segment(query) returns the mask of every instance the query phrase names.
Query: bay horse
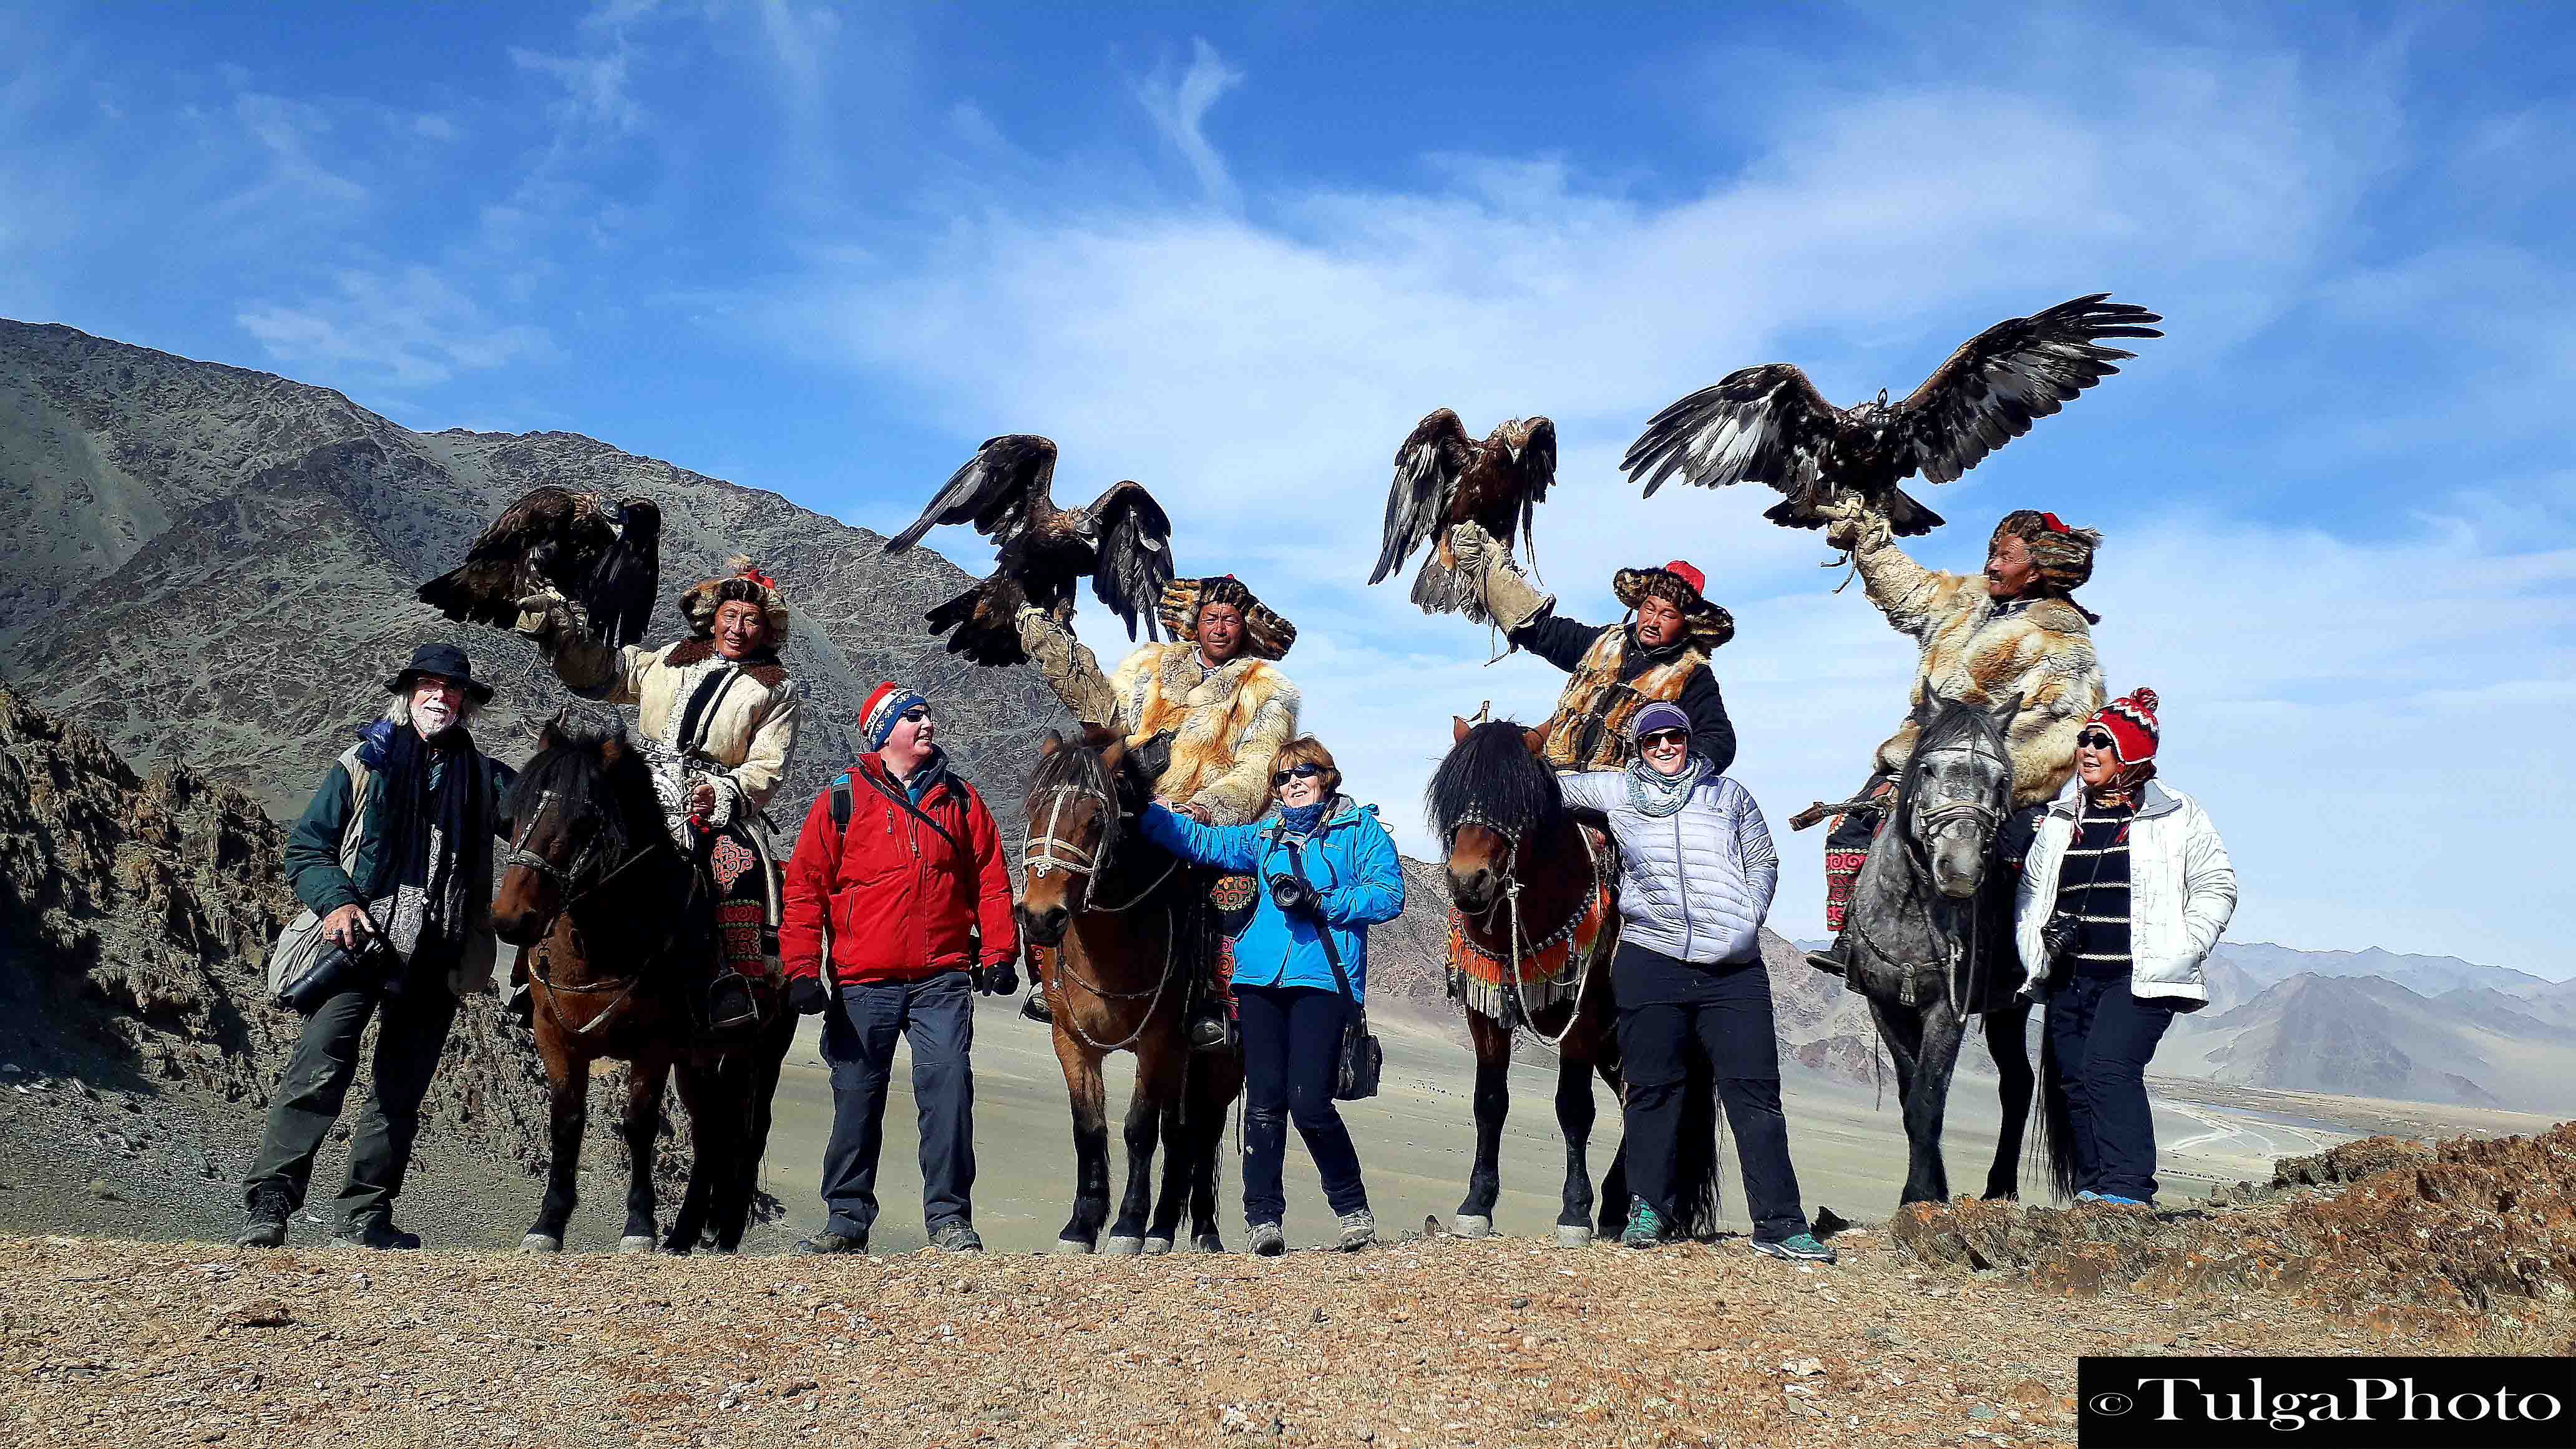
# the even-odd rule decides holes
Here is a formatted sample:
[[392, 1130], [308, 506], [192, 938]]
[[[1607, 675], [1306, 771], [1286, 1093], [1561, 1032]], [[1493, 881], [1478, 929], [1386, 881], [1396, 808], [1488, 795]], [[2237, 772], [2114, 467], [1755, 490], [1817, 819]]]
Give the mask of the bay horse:
[[550, 1083], [548, 1191], [520, 1251], [558, 1253], [577, 1198], [577, 1174], [593, 1062], [605, 1058], [629, 1062], [624, 1133], [630, 1171], [621, 1252], [652, 1252], [657, 1246], [653, 1166], [665, 1085], [674, 1075], [690, 1118], [692, 1158], [688, 1187], [659, 1249], [686, 1254], [707, 1234], [719, 1251], [735, 1251], [747, 1227], [758, 1167], [770, 1129], [771, 1103], [795, 1023], [778, 984], [754, 980], [759, 1021], [717, 1036], [702, 1029], [693, 1001], [704, 975], [690, 958], [717, 950], [709, 908], [692, 865], [670, 839], [645, 761], [619, 723], [573, 723], [566, 711], [542, 727], [538, 749], [504, 801], [512, 838], [491, 910], [496, 933], [521, 949], [533, 995], [535, 1044]]
[[[1451, 992], [1464, 1005], [1476, 1062], [1473, 1102], [1477, 1142], [1467, 1190], [1451, 1225], [1459, 1237], [1487, 1237], [1500, 1190], [1499, 1148], [1509, 1106], [1508, 1072], [1516, 1033], [1524, 1027], [1559, 1056], [1555, 1108], [1567, 1151], [1557, 1238], [1563, 1247], [1618, 1233], [1629, 1212], [1624, 1140], [1604, 1174], [1597, 1203], [1588, 1167], [1588, 1144], [1595, 1120], [1594, 1075], [1620, 1100], [1622, 1092], [1611, 969], [1618, 938], [1615, 845], [1567, 809], [1555, 774], [1540, 759], [1547, 735], [1507, 720], [1477, 723], [1453, 716], [1453, 749], [1437, 768], [1425, 793], [1428, 815], [1444, 843], [1452, 910]], [[1674, 1227], [1693, 1236], [1714, 1231], [1716, 1210], [1715, 1105], [1708, 1074], [1695, 1064], [1688, 1088], [1676, 1183], [1684, 1198]]]
[[[1949, 1189], [1941, 1147], [1946, 1104], [1968, 1016], [1982, 1016], [1987, 1046], [2000, 1077], [2001, 1130], [1983, 1195], [1988, 1199], [2017, 1200], [2019, 1160], [2035, 1089], [2025, 1038], [2032, 1004], [2018, 994], [2023, 975], [2012, 928], [2017, 884], [1996, 850], [2011, 804], [2013, 769], [2004, 731], [2021, 706], [2018, 694], [1993, 710], [1927, 695], [1912, 712], [1918, 737], [1856, 883], [1844, 930], [1850, 989], [1865, 995], [1894, 1064], [1910, 1161], [1899, 1204], [1948, 1201]], [[2073, 1164], [2061, 1093], [2048, 1092], [2039, 1132], [2054, 1183], [2072, 1184]]]
[[[1076, 1161], [1075, 1205], [1054, 1246], [1057, 1253], [1092, 1253], [1105, 1223], [1113, 1255], [1171, 1252], [1185, 1209], [1195, 1250], [1222, 1253], [1215, 1175], [1225, 1113], [1243, 1086], [1240, 1053], [1192, 1053], [1184, 1031], [1193, 955], [1203, 938], [1205, 875], [1133, 834], [1135, 817], [1151, 797], [1148, 774], [1115, 733], [1092, 725], [1076, 740], [1048, 734], [1026, 795], [1025, 894], [1017, 910], [1033, 974], [1053, 1014], [1053, 1042], [1070, 1098]], [[1124, 1124], [1127, 1178], [1114, 1222], [1109, 1220], [1109, 1169], [1103, 1061], [1118, 1050], [1136, 1056], [1135, 1084]], [[1151, 1176], [1158, 1143], [1165, 1156], [1159, 1194]]]

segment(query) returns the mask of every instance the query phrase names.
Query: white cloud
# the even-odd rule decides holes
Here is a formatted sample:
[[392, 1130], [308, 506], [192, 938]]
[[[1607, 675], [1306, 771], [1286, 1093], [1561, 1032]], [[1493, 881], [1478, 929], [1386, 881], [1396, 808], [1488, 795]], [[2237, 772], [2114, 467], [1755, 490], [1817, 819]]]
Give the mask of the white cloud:
[[1218, 99], [1244, 79], [1204, 38], [1193, 38], [1191, 62], [1174, 78], [1166, 67], [1137, 85], [1137, 96], [1166, 140], [1179, 151], [1194, 173], [1207, 200], [1230, 209], [1238, 205], [1241, 197], [1224, 161], [1204, 132], [1205, 117]]
[[477, 303], [430, 269], [413, 266], [389, 277], [355, 268], [339, 272], [330, 293], [291, 304], [267, 302], [244, 307], [235, 318], [280, 364], [326, 369], [323, 373], [390, 387], [417, 387], [446, 381], [458, 374], [551, 357], [554, 351], [545, 329], [529, 324], [495, 322]]

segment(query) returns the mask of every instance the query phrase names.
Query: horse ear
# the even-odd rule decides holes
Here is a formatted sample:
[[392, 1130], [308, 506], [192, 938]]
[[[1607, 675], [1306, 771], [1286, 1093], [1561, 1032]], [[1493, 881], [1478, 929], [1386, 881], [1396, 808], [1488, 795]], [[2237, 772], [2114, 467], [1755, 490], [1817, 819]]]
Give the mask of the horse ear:
[[1041, 758], [1051, 757], [1061, 749], [1064, 743], [1060, 733], [1054, 730], [1048, 730], [1038, 746]]
[[1103, 768], [1114, 778], [1120, 770], [1128, 753], [1128, 744], [1124, 738], [1118, 738], [1099, 752]]
[[2016, 691], [2013, 695], [1990, 712], [1998, 724], [2009, 726], [2020, 711], [2025, 699], [2025, 691]]
[[1097, 752], [1106, 752], [1112, 745], [1123, 742], [1124, 737], [1117, 731], [1107, 726], [1095, 723], [1088, 723], [1083, 726], [1080, 739], [1084, 747]]
[[1470, 722], [1466, 718], [1453, 715], [1453, 746], [1462, 743], [1470, 732], [1471, 728]]
[[1524, 730], [1522, 736], [1524, 746], [1532, 756], [1544, 756], [1551, 732], [1551, 726], [1543, 725], [1537, 728]]
[[1914, 703], [1910, 717], [1912, 722], [1919, 728], [1929, 725], [1938, 712], [1940, 702], [1937, 693], [1928, 685]]
[[540, 751], [556, 748], [562, 743], [562, 730], [568, 718], [569, 712], [567, 708], [558, 710], [556, 714], [545, 721], [539, 727], [537, 743]]
[[630, 748], [622, 731], [601, 742], [599, 755], [602, 765], [613, 769], [620, 764]]

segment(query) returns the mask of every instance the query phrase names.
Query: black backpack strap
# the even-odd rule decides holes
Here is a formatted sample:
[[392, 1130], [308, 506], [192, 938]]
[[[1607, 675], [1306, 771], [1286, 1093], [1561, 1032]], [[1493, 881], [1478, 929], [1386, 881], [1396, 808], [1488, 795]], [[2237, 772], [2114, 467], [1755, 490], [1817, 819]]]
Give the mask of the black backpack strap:
[[846, 833], [854, 808], [850, 775], [845, 772], [833, 780], [829, 788], [829, 812], [837, 837]]

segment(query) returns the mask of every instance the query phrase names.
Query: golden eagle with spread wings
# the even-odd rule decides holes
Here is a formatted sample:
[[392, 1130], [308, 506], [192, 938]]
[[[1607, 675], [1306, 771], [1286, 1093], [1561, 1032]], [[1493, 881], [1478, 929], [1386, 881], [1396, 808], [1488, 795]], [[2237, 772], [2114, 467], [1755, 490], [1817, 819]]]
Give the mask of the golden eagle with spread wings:
[[1384, 521], [1382, 553], [1368, 583], [1374, 585], [1396, 571], [1427, 539], [1432, 545], [1415, 580], [1410, 598], [1426, 613], [1453, 612], [1484, 620], [1481, 598], [1456, 575], [1448, 535], [1452, 526], [1475, 521], [1508, 552], [1516, 538], [1528, 538], [1535, 509], [1554, 482], [1558, 448], [1553, 423], [1543, 416], [1505, 421], [1480, 443], [1470, 438], [1456, 413], [1443, 407], [1426, 416], [1397, 450]]
[[915, 522], [885, 545], [887, 554], [906, 552], [934, 526], [967, 523], [1000, 546], [993, 574], [926, 614], [932, 635], [948, 634], [947, 649], [986, 666], [1025, 663], [1014, 617], [1023, 601], [1048, 610], [1061, 620], [1071, 618], [1077, 581], [1088, 574], [1097, 598], [1124, 621], [1132, 641], [1141, 623], [1148, 638], [1160, 638], [1154, 610], [1173, 575], [1168, 516], [1148, 491], [1134, 480], [1115, 483], [1086, 509], [1058, 509], [1049, 494], [1059, 450], [1052, 440], [1034, 435], [1006, 435], [990, 439], [952, 476]]
[[519, 617], [519, 599], [551, 589], [571, 602], [577, 627], [592, 640], [613, 648], [641, 640], [659, 589], [660, 508], [640, 496], [615, 501], [603, 494], [548, 485], [537, 488], [507, 508], [470, 545], [463, 565], [419, 587], [416, 596], [452, 620], [510, 629]]
[[1943, 523], [1941, 517], [1896, 486], [1917, 473], [1935, 483], [1952, 481], [2109, 374], [2135, 353], [2100, 344], [2103, 338], [2155, 338], [2161, 316], [2136, 305], [2108, 302], [2104, 293], [2081, 297], [1987, 328], [1963, 345], [1909, 396], [1891, 406], [1883, 389], [1876, 400], [1842, 410], [1828, 403], [1799, 368], [1782, 362], [1746, 368], [1663, 409], [1629, 449], [1621, 466], [1651, 496], [1676, 471], [1688, 483], [1711, 488], [1746, 481], [1764, 483], [1787, 497], [1763, 516], [1785, 527], [1818, 528], [1831, 521], [1827, 510], [1847, 495], [1862, 495], [1886, 513], [1894, 535], [1918, 536]]

